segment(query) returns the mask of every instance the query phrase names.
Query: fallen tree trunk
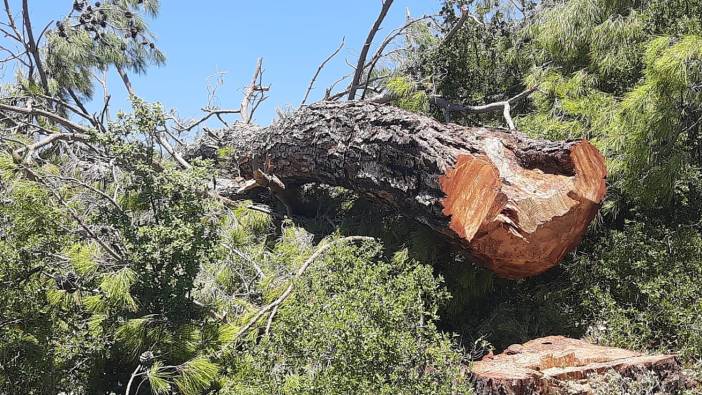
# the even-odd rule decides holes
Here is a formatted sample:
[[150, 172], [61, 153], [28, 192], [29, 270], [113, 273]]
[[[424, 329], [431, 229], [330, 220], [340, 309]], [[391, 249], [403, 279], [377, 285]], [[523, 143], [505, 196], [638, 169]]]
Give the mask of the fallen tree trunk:
[[529, 139], [517, 132], [483, 128], [469, 128], [451, 124], [442, 124], [429, 118], [388, 106], [366, 102], [325, 103], [303, 108], [265, 128], [240, 125], [228, 131], [225, 145], [233, 147], [235, 167], [241, 177], [252, 180], [257, 170], [276, 177], [287, 187], [312, 182], [344, 187], [385, 202], [455, 241], [487, 268], [506, 278], [523, 278], [539, 274], [555, 265], [578, 244], [597, 211], [606, 191], [604, 159], [595, 147], [585, 140], [553, 142]]

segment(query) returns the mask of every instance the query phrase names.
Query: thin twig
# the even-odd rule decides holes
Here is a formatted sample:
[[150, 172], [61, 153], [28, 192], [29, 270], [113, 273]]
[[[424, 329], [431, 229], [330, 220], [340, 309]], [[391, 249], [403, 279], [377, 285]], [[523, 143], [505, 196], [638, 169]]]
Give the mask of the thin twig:
[[134, 379], [138, 374], [139, 371], [142, 367], [140, 363], [135, 369], [131, 375], [130, 379], [128, 382], [127, 387], [125, 393], [125, 395], [130, 395], [131, 387]]
[[396, 29], [388, 35], [378, 48], [371, 60], [366, 66], [367, 71], [366, 74], [367, 75], [361, 99], [365, 99], [367, 90], [371, 80], [371, 75], [378, 62], [385, 56], [384, 51], [386, 47], [407, 29], [418, 22], [433, 18], [430, 16], [423, 16], [423, 17], [409, 21], [401, 27]]
[[326, 64], [338, 54], [345, 44], [345, 36], [341, 42], [337, 49], [322, 62], [317, 69], [317, 70], [310, 82], [304, 97], [300, 105], [301, 106], [305, 104], [317, 78]]
[[[262, 58], [258, 58], [255, 70], [251, 82], [247, 87], [244, 93], [244, 96], [240, 108], [240, 113], [241, 119], [244, 124], [249, 124], [251, 121], [256, 110], [260, 104], [262, 102], [266, 99], [265, 92], [269, 90], [269, 87], [265, 87], [261, 85], [262, 73], [263, 73], [262, 64], [263, 60]], [[253, 109], [251, 107], [253, 102]]]
[[61, 179], [59, 180], [70, 182], [81, 186], [101, 196], [120, 212], [120, 214], [126, 217], [127, 215], [122, 208], [117, 202], [116, 200], [106, 193], [97, 189], [82, 181], [75, 178], [55, 175], [47, 175], [47, 177]]
[[118, 253], [107, 245], [103, 240], [98, 237], [67, 202], [63, 198], [58, 192], [56, 192], [50, 184], [43, 180], [43, 178], [29, 168], [24, 166], [24, 170], [37, 180], [37, 181], [46, 186], [48, 190], [78, 223], [89, 236], [93, 239], [111, 256], [119, 261], [123, 261], [123, 257]]

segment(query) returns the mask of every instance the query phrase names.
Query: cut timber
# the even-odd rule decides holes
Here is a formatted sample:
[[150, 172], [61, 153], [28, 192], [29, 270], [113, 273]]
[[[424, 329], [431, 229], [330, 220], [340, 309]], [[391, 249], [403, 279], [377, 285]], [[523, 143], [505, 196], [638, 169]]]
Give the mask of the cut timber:
[[[385, 105], [366, 102], [325, 102], [305, 107], [264, 128], [240, 124], [226, 132], [227, 139], [216, 144], [233, 148], [236, 174], [250, 180], [258, 169], [277, 177], [288, 187], [310, 182], [341, 186], [383, 201], [452, 239], [489, 269], [503, 277], [520, 278], [536, 275], [554, 266], [579, 243], [588, 225], [594, 217], [605, 194], [605, 162], [597, 149], [585, 140], [552, 142], [530, 139], [519, 133], [495, 129], [464, 127], [452, 124], [442, 124], [430, 118]], [[199, 155], [208, 156], [207, 149], [200, 148]]]
[[594, 345], [584, 341], [557, 336], [550, 336], [518, 345], [512, 345], [499, 355], [489, 355], [471, 365], [471, 372], [476, 385], [476, 392], [480, 394], [563, 394], [567, 393], [590, 394], [596, 392], [593, 387], [597, 385], [596, 376], [613, 371], [625, 377], [635, 377], [647, 372], [653, 373], [661, 382], [663, 393], [672, 393], [696, 385], [693, 381], [685, 377], [675, 355], [647, 355], [623, 349]]

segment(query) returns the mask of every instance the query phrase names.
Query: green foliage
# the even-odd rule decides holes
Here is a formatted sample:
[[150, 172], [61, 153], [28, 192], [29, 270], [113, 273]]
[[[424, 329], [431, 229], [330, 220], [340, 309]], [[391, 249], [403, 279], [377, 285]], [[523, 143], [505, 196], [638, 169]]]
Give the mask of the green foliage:
[[[611, 178], [615, 187], [621, 190], [626, 199], [647, 207], [675, 204], [676, 188], [694, 181], [700, 165], [699, 154], [690, 155], [697, 150], [701, 99], [698, 87], [702, 80], [700, 73], [700, 29], [694, 30], [695, 24], [687, 25], [684, 36], [668, 35], [680, 29], [653, 21], [661, 22], [661, 2], [647, 1], [637, 8], [629, 1], [605, 1], [575, 0], [558, 4], [539, 15], [538, 20], [529, 27], [526, 34], [534, 40], [536, 52], [543, 60], [552, 63], [544, 69], [537, 69], [529, 76], [529, 84], [539, 84], [542, 92], [534, 96], [535, 112], [518, 121], [524, 130], [536, 135], [554, 138], [592, 137], [608, 158]], [[698, 19], [700, 8], [675, 6], [680, 19]]]
[[181, 365], [179, 369], [179, 375], [175, 380], [175, 385], [183, 395], [195, 395], [203, 393], [204, 390], [208, 389], [210, 385], [218, 374], [218, 367], [206, 358], [202, 357], [197, 357]]
[[[400, 69], [402, 73], [425, 86], [425, 89], [442, 96], [453, 102], [464, 102], [468, 104], [481, 104], [509, 98], [523, 90], [522, 81], [531, 64], [531, 49], [525, 46], [524, 40], [516, 32], [522, 24], [524, 13], [529, 14], [536, 3], [528, 0], [519, 2], [526, 8], [521, 12], [515, 12], [514, 2], [486, 0], [445, 0], [439, 13], [445, 22], [441, 27], [441, 33], [447, 34], [457, 23], [461, 14], [460, 7], [465, 6], [480, 22], [468, 18], [450, 41], [444, 42], [440, 39], [432, 45], [410, 42], [418, 53], [417, 60]], [[451, 122], [459, 122], [471, 125], [504, 125], [500, 114], [489, 113], [483, 114], [465, 114], [455, 113]], [[514, 106], [512, 110], [514, 116], [523, 110], [522, 106]]]
[[[673, 229], [656, 224], [644, 224], [636, 222], [628, 224], [622, 231], [615, 230], [592, 242], [595, 246], [588, 255], [578, 256], [567, 268], [571, 281], [571, 305], [585, 322], [589, 322], [588, 333], [598, 340], [609, 344], [637, 349], [654, 349], [666, 352], [676, 351], [686, 358], [694, 358], [702, 354], [702, 331], [698, 323], [702, 320], [702, 287], [696, 279], [702, 274], [702, 239], [696, 229], [680, 226]], [[576, 296], [580, 302], [576, 306]]]
[[163, 64], [166, 58], [153, 43], [153, 37], [141, 15], [145, 13], [153, 16], [157, 16], [160, 5], [158, 0], [121, 0], [103, 2], [100, 6], [76, 1], [81, 7], [74, 6], [74, 11], [67, 17], [57, 23], [55, 28], [48, 31], [47, 36], [46, 61], [47, 73], [50, 77], [49, 85], [52, 89], [52, 93], [68, 96], [70, 90], [88, 97], [92, 96], [94, 82], [90, 73], [95, 70], [105, 70], [110, 66], [115, 66], [141, 73], [145, 72], [146, 68], [149, 64]]
[[93, 351], [81, 332], [75, 334], [68, 325], [77, 316], [70, 309], [66, 311], [55, 310], [49, 302], [47, 291], [55, 288], [54, 281], [41, 273], [52, 269], [51, 253], [58, 254], [70, 238], [61, 228], [66, 219], [63, 213], [53, 204], [47, 204], [47, 192], [33, 182], [16, 178], [8, 155], [0, 154], [2, 165], [0, 172], [0, 183], [3, 187], [3, 197], [0, 206], [0, 263], [0, 354], [0, 392], [14, 393], [13, 389], [24, 388], [31, 394], [33, 389], [71, 381], [76, 375], [55, 375], [51, 372], [63, 370], [73, 361], [89, 355]]
[[[1, 133], [0, 176], [0, 393], [123, 393], [131, 378], [138, 394], [463, 393], [470, 392], [466, 364], [486, 350], [557, 333], [635, 349], [678, 353], [691, 365], [702, 353], [702, 289], [697, 280], [702, 274], [702, 140], [699, 134], [702, 116], [702, 3], [686, 1], [576, 0], [521, 4], [521, 11], [506, 1], [448, 0], [441, 10], [444, 34], [458, 21], [458, 6], [464, 5], [481, 23], [468, 18], [451, 41], [443, 42], [430, 27], [419, 23], [406, 33], [408, 48], [394, 70], [376, 71], [396, 98], [394, 105], [416, 112], [431, 113], [427, 92], [473, 104], [505, 99], [532, 85], [540, 88], [526, 104], [513, 107], [518, 126], [530, 135], [554, 139], [590, 138], [608, 158], [610, 194], [602, 216], [579, 249], [562, 266], [536, 278], [518, 282], [502, 280], [476, 267], [429, 229], [342, 189], [319, 186], [301, 187], [302, 215], [291, 221], [253, 209], [248, 201], [225, 207], [210, 195], [214, 164], [196, 160], [183, 167], [153, 141], [163, 135], [168, 116], [161, 105], [132, 97], [132, 111], [118, 114], [108, 128], [89, 127], [90, 146], [46, 149], [25, 161], [11, 157], [12, 148], [33, 141], [31, 135]], [[80, 9], [46, 32], [47, 46], [40, 48], [49, 75], [48, 90], [31, 75], [21, 75], [0, 97], [27, 96], [42, 103], [45, 92], [60, 98], [92, 95], [92, 75], [114, 66], [138, 72], [163, 61], [141, 15], [156, 16], [160, 4], [154, 0], [118, 0]], [[372, 235], [378, 241], [336, 245], [313, 262], [300, 279], [294, 275], [324, 241], [350, 234]], [[636, 381], [606, 376], [597, 391], [647, 391], [659, 384], [648, 376]], [[468, 124], [502, 124], [501, 114], [481, 114], [452, 120]], [[254, 323], [250, 320], [292, 285], [289, 299]], [[75, 158], [82, 150], [96, 151], [100, 166]], [[61, 130], [58, 124], [39, 116], [36, 121], [47, 133]], [[217, 158], [232, 157], [231, 149], [219, 147]]]
[[377, 261], [378, 245], [368, 244], [358, 247], [349, 245], [333, 247], [326, 257], [317, 262], [296, 285], [294, 296], [278, 312], [268, 335], [263, 337], [259, 344], [248, 344], [246, 353], [235, 356], [228, 365], [232, 367], [232, 376], [225, 386], [224, 393], [448, 393], [468, 391], [466, 378], [461, 372], [460, 355], [453, 349], [449, 337], [437, 332], [435, 325], [439, 304], [449, 296], [427, 267], [418, 265], [407, 257], [407, 251], [400, 251], [389, 261]]
[[414, 112], [428, 112], [428, 99], [426, 93], [417, 91], [412, 83], [408, 79], [401, 76], [398, 76], [391, 79], [387, 82], [386, 88], [396, 96], [395, 105], [406, 110]]

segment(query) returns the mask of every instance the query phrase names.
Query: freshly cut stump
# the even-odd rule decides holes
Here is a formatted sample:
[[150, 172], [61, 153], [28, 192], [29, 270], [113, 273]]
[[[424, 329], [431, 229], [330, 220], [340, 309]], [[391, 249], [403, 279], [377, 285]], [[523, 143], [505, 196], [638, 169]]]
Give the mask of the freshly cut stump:
[[[522, 278], [537, 275], [558, 264], [568, 252], [577, 246], [605, 196], [606, 163], [597, 149], [585, 140], [554, 142], [530, 139], [518, 132], [496, 129], [463, 127], [455, 124], [442, 124], [430, 118], [389, 106], [366, 102], [323, 102], [303, 108], [264, 128], [238, 124], [225, 133], [225, 141], [218, 141], [217, 146], [233, 148], [233, 174], [251, 180], [258, 169], [279, 178], [288, 189], [300, 184], [312, 182], [344, 187], [392, 205], [405, 215], [414, 218], [456, 242], [485, 267], [506, 278]], [[208, 149], [201, 147], [198, 154], [207, 156]]]
[[635, 377], [649, 371], [657, 376], [666, 391], [673, 391], [691, 387], [695, 384], [682, 374], [681, 367], [675, 355], [647, 355], [623, 349], [593, 345], [584, 341], [558, 336], [550, 336], [527, 342], [521, 345], [512, 345], [499, 355], [489, 355], [471, 365], [471, 370], [478, 394], [557, 394], [574, 393], [587, 394], [592, 393], [593, 383], [598, 375], [613, 371], [625, 377]]

